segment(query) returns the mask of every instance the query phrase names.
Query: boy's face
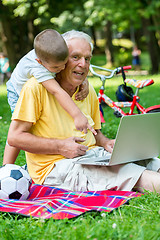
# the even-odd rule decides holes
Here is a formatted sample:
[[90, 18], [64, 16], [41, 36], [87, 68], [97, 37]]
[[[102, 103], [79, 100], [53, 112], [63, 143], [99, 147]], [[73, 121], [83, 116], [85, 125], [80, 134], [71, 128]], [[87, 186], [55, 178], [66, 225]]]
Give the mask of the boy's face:
[[65, 67], [66, 62], [67, 64], [68, 58], [66, 58], [65, 61], [59, 61], [61, 62], [55, 61], [53, 61], [53, 60], [49, 62], [44, 62], [40, 61], [39, 63], [43, 65], [48, 71], [53, 73], [57, 73], [64, 69]]

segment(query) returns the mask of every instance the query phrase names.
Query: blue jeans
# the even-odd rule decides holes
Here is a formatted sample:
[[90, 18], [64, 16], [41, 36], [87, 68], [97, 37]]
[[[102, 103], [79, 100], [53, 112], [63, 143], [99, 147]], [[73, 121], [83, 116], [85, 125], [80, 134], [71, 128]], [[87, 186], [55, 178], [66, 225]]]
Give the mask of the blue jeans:
[[16, 91], [11, 81], [9, 79], [9, 82], [8, 80], [6, 84], [7, 88], [7, 95], [9, 106], [10, 104], [11, 112], [13, 113], [17, 102], [19, 97], [19, 96]]

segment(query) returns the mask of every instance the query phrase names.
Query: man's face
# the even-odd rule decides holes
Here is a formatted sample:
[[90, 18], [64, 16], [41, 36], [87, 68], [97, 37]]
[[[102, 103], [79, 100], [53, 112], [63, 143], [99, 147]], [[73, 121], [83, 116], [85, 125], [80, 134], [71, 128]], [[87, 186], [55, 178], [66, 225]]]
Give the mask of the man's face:
[[68, 45], [69, 51], [69, 56], [68, 61], [66, 65], [66, 67], [61, 73], [61, 77], [62, 77], [64, 81], [66, 81], [76, 87], [80, 85], [85, 79], [87, 76], [89, 69], [90, 62], [92, 54], [90, 45], [86, 40], [82, 39], [75, 39], [77, 38], [70, 40], [67, 45]]

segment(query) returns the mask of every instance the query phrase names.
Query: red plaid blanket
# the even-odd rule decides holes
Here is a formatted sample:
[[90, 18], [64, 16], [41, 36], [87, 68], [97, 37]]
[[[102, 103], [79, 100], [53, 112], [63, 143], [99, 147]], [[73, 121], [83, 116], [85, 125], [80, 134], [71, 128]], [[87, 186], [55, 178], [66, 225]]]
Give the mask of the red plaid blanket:
[[39, 185], [33, 184], [30, 190], [30, 194], [27, 200], [23, 201], [10, 199], [11, 200], [0, 199], [0, 212], [7, 212], [40, 218], [46, 218], [44, 219], [51, 218], [58, 219], [71, 218], [76, 217], [88, 211], [100, 211], [111, 212], [112, 210], [117, 208], [129, 201], [132, 198], [140, 196], [141, 194], [133, 192], [123, 191], [111, 191], [107, 190], [103, 191], [73, 192], [57, 188]]

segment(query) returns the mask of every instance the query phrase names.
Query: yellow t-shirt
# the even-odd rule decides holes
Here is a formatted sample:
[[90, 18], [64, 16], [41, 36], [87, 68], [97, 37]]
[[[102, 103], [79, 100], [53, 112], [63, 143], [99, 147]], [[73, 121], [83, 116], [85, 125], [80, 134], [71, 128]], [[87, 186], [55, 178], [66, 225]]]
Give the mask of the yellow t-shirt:
[[[61, 106], [54, 96], [47, 91], [42, 85], [38, 83], [36, 79], [33, 76], [24, 86], [22, 90], [14, 112], [12, 118], [12, 119], [25, 121], [34, 123], [30, 132], [37, 136], [48, 138], [52, 138], [63, 139], [68, 138], [73, 136], [80, 137], [85, 139], [84, 145], [90, 147], [94, 146], [96, 142], [94, 136], [90, 130], [85, 134], [81, 132], [76, 130], [73, 119]], [[40, 184], [44, 182], [45, 178], [50, 172], [53, 168], [55, 162], [65, 158], [60, 155], [33, 154], [26, 151], [27, 166], [31, 177], [35, 183]], [[76, 104], [86, 116], [88, 120], [90, 125], [95, 129], [100, 129], [101, 127], [99, 109], [99, 103], [94, 88], [89, 84], [89, 93], [87, 97], [82, 101], [75, 101], [75, 94], [71, 97]]]

